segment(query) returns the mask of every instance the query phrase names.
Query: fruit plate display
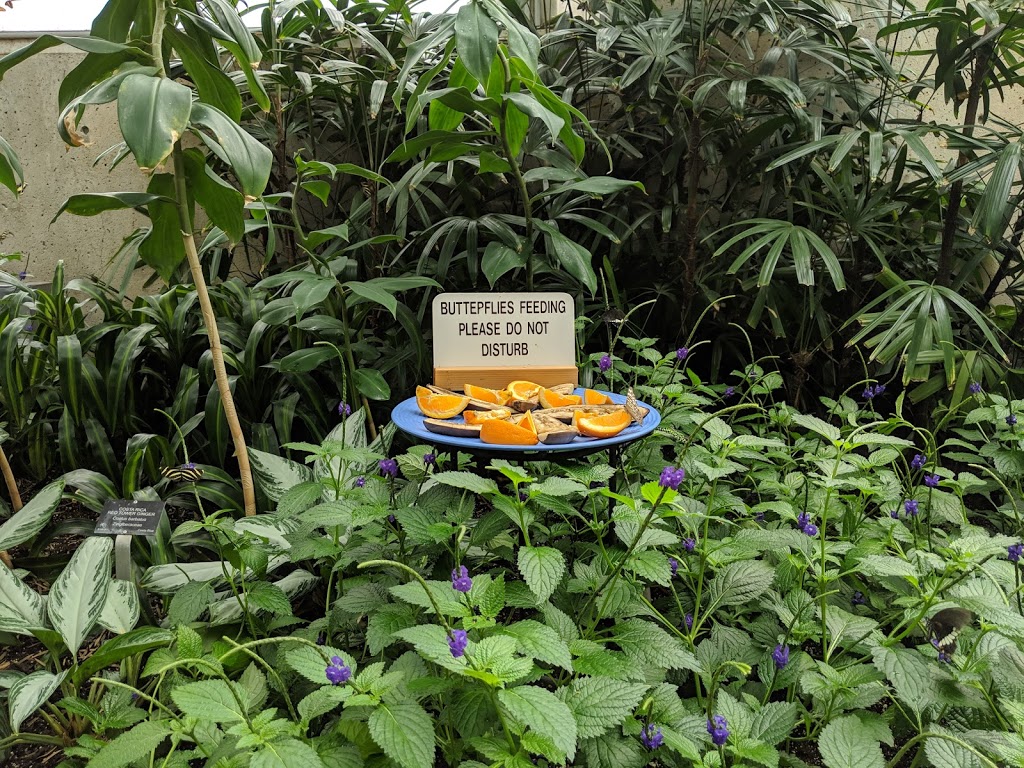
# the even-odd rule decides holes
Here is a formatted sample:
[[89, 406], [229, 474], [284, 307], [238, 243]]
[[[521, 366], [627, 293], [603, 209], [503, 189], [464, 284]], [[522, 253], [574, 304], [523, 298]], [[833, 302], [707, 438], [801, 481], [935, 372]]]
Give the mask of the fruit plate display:
[[[590, 453], [625, 445], [651, 434], [661, 422], [661, 414], [651, 405], [638, 401], [637, 405], [647, 411], [642, 424], [632, 424], [611, 438], [596, 438], [577, 436], [569, 442], [558, 444], [539, 443], [532, 445], [520, 445], [485, 443], [478, 437], [446, 435], [428, 430], [424, 423], [424, 416], [418, 406], [416, 397], [412, 397], [396, 405], [392, 412], [392, 420], [400, 430], [430, 444], [442, 446], [472, 454], [521, 454]], [[626, 396], [608, 392], [603, 392], [614, 404], [621, 405], [626, 403]], [[465, 424], [463, 414], [446, 421], [454, 425]], [[585, 390], [578, 387], [574, 393], [582, 396]]]

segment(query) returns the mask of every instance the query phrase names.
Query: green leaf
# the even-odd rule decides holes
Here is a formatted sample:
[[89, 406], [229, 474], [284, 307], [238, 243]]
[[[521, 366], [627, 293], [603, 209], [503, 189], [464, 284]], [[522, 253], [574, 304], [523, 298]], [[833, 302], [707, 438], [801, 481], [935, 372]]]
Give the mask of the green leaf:
[[630, 683], [605, 677], [578, 678], [566, 689], [563, 698], [575, 717], [580, 738], [592, 738], [602, 735], [610, 729], [619, 726], [631, 714], [640, 701], [649, 686], [642, 683]]
[[526, 685], [497, 691], [498, 698], [501, 704], [515, 720], [530, 728], [540, 735], [549, 738], [558, 750], [565, 753], [570, 760], [574, 758], [576, 751], [577, 725], [569, 707], [552, 693], [540, 687]]
[[196, 201], [206, 212], [212, 223], [224, 231], [232, 243], [241, 242], [245, 232], [244, 211], [245, 200], [242, 194], [232, 186], [218, 176], [206, 163], [206, 159], [198, 149], [189, 149], [184, 154], [186, 174], [190, 190]]
[[52, 585], [47, 603], [47, 611], [52, 625], [60, 634], [72, 655], [77, 653], [85, 639], [96, 623], [104, 605], [111, 574], [113, 543], [110, 538], [88, 537], [77, 549], [68, 564]]
[[470, 491], [480, 495], [498, 492], [497, 484], [492, 480], [469, 472], [446, 471], [435, 474], [432, 479], [436, 482], [444, 485]]
[[10, 727], [12, 732], [17, 733], [22, 723], [42, 706], [57, 689], [68, 672], [63, 670], [58, 676], [44, 670], [40, 670], [20, 678], [11, 685], [8, 694]]
[[163, 200], [167, 202], [173, 202], [160, 196], [146, 193], [120, 192], [116, 193], [86, 193], [71, 196], [63, 203], [54, 216], [51, 223], [57, 219], [64, 212], [80, 216], [93, 216], [110, 210], [138, 209], [157, 201]]
[[370, 734], [387, 756], [404, 768], [434, 768], [435, 737], [432, 717], [418, 704], [410, 701], [392, 704], [380, 704], [369, 717], [368, 725]]
[[523, 620], [504, 627], [501, 632], [517, 641], [520, 651], [525, 655], [538, 660], [564, 668], [569, 672], [573, 672], [572, 659], [568, 646], [561, 638], [555, 630], [534, 620]]
[[98, 754], [89, 761], [90, 768], [121, 768], [137, 761], [153, 752], [171, 732], [168, 721], [148, 720], [140, 723], [130, 730], [121, 734], [102, 748]]
[[34, 538], [48, 523], [61, 500], [64, 488], [64, 479], [59, 479], [36, 492], [32, 499], [0, 526], [0, 551], [9, 550]]
[[255, 199], [262, 195], [269, 180], [273, 159], [272, 151], [248, 133], [217, 108], [200, 102], [193, 105], [191, 116], [191, 126], [203, 128], [206, 132], [200, 132], [200, 137], [213, 153], [231, 167], [245, 196]]
[[293, 738], [289, 738], [266, 743], [251, 757], [250, 768], [295, 768], [300, 765], [304, 768], [324, 768], [324, 764], [314, 749], [304, 742]]
[[[176, 204], [171, 201], [175, 195], [173, 175], [168, 173], [156, 173], [151, 176], [147, 191], [160, 199], [151, 201], [148, 207], [148, 212], [151, 222], [150, 230], [138, 246], [139, 257], [146, 265], [152, 267], [165, 281], [170, 282], [175, 272], [185, 259], [184, 241], [181, 235], [181, 225]], [[117, 387], [115, 383], [107, 381], [108, 390]], [[110, 409], [115, 416], [120, 412]], [[145, 324], [152, 330], [153, 324]]]
[[150, 172], [163, 162], [171, 153], [175, 142], [179, 140], [187, 127], [192, 109], [192, 93], [189, 88], [167, 78], [138, 74], [132, 74], [124, 78], [119, 89], [117, 101], [119, 126], [126, 143], [143, 171]]
[[544, 233], [550, 246], [549, 253], [554, 264], [558, 264], [581, 283], [592, 295], [597, 291], [597, 278], [592, 265], [592, 254], [584, 247], [574, 242], [564, 235], [553, 225], [545, 221], [538, 220], [534, 222], [538, 230]]
[[387, 400], [391, 394], [390, 388], [380, 371], [373, 368], [360, 368], [354, 371], [353, 376], [358, 392], [371, 400]]
[[115, 634], [122, 635], [132, 630], [138, 622], [140, 615], [141, 607], [137, 588], [133, 582], [113, 578], [108, 586], [106, 598], [97, 621], [104, 627]]
[[874, 731], [862, 723], [856, 716], [848, 715], [831, 722], [823, 729], [818, 740], [819, 751], [827, 768], [884, 768], [885, 760], [878, 741], [874, 737]]
[[720, 569], [711, 583], [708, 593], [711, 605], [717, 607], [750, 604], [771, 588], [774, 577], [774, 570], [763, 561], [743, 561], [731, 563]]
[[88, 53], [112, 54], [126, 52], [141, 60], [149, 60], [149, 54], [138, 48], [95, 37], [69, 36], [41, 35], [28, 45], [18, 49], [0, 59], [0, 81], [7, 71], [18, 64], [44, 50], [59, 45], [64, 44]]
[[792, 422], [797, 425], [816, 433], [824, 437], [831, 442], [836, 443], [840, 441], [842, 436], [840, 429], [814, 416], [804, 414], [794, 413], [790, 415]]
[[524, 546], [519, 549], [517, 562], [519, 570], [527, 584], [541, 602], [546, 601], [553, 593], [565, 574], [565, 563], [563, 554], [559, 550], [549, 547], [530, 547]]
[[255, 477], [260, 489], [273, 504], [278, 504], [286, 491], [295, 486], [313, 479], [313, 474], [309, 467], [275, 455], [250, 448], [249, 453]]
[[789, 736], [797, 720], [797, 711], [796, 704], [792, 702], [769, 702], [756, 712], [750, 732], [750, 737], [775, 746]]
[[344, 287], [361, 298], [379, 304], [385, 308], [393, 317], [397, 317], [397, 300], [393, 294], [374, 281], [349, 281], [344, 284]]
[[236, 723], [245, 721], [245, 690], [236, 684], [232, 684], [241, 702], [237, 701], [227, 683], [222, 680], [203, 680], [178, 686], [171, 691], [171, 698], [183, 714], [194, 717], [202, 721], [210, 721], [216, 723]]
[[327, 660], [335, 656], [341, 657], [355, 676], [357, 667], [355, 660], [346, 652], [326, 645], [317, 650], [307, 645], [301, 645], [290, 649], [285, 656], [289, 666], [311, 682], [325, 687], [329, 682], [326, 677], [326, 669], [329, 664]]
[[[981, 768], [982, 764], [976, 753], [955, 742], [937, 736], [928, 738], [925, 742], [924, 752], [926, 757], [933, 768]], [[949, 736], [965, 742], [963, 735], [957, 735], [937, 724], [930, 724], [927, 729], [933, 733]]]
[[180, 57], [183, 65], [198, 90], [200, 100], [219, 109], [234, 122], [239, 122], [242, 111], [242, 101], [237, 87], [232, 79], [220, 69], [216, 62], [211, 62], [206, 56], [201, 45], [194, 39], [174, 26], [165, 27], [165, 37], [169, 40]]
[[342, 703], [353, 695], [353, 689], [349, 686], [330, 686], [316, 689], [301, 700], [297, 708], [300, 715], [306, 722], [333, 711]]
[[169, 645], [175, 636], [169, 630], [153, 627], [144, 626], [107, 641], [75, 670], [74, 683], [80, 685], [101, 670], [126, 658]]
[[44, 623], [45, 604], [43, 598], [20, 579], [7, 566], [0, 563], [0, 630], [25, 635], [32, 635], [31, 628], [42, 627]]
[[525, 256], [499, 242], [495, 241], [487, 244], [481, 262], [481, 269], [491, 288], [493, 288], [496, 282], [503, 276], [511, 271], [525, 266]]
[[469, 4], [462, 6], [458, 11], [455, 21], [455, 34], [458, 56], [470, 74], [474, 76], [478, 82], [486, 83], [497, 51], [498, 39], [498, 27], [485, 10], [482, 4], [476, 0], [472, 0]]
[[0, 184], [8, 188], [15, 196], [19, 195], [24, 183], [24, 175], [19, 159], [12, 146], [0, 135]]
[[614, 639], [627, 657], [638, 662], [642, 665], [664, 669], [698, 669], [696, 657], [684, 648], [681, 640], [670, 635], [664, 630], [650, 622], [639, 619], [631, 619], [615, 625], [613, 629]]

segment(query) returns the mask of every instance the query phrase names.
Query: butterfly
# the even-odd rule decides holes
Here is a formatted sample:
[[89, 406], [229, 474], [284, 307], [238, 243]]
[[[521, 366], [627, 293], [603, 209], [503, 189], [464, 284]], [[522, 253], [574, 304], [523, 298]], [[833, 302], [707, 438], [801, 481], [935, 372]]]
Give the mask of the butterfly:
[[928, 636], [933, 646], [939, 650], [941, 656], [948, 657], [955, 653], [957, 638], [962, 629], [970, 625], [973, 621], [973, 614], [965, 609], [957, 608], [948, 608], [938, 612], [927, 621]]
[[161, 474], [166, 478], [174, 482], [196, 482], [203, 477], [204, 472], [193, 463], [189, 463], [174, 467], [165, 467], [161, 468]]
[[627, 391], [626, 401], [624, 405], [625, 409], [632, 419], [638, 424], [642, 424], [645, 416], [644, 412], [639, 407], [633, 388], [630, 386]]

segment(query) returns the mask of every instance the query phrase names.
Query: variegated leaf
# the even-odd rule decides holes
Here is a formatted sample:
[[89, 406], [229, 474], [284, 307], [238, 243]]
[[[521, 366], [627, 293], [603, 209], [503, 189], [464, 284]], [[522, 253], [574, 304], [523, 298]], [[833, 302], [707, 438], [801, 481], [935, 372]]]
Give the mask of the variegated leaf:
[[269, 500], [276, 505], [287, 490], [299, 484], [313, 479], [313, 474], [309, 467], [272, 454], [250, 448], [249, 457], [256, 480], [260, 488]]
[[110, 538], [90, 537], [83, 542], [52, 586], [46, 608], [52, 624], [61, 635], [72, 654], [76, 654], [90, 631], [96, 623], [103, 608], [111, 575], [113, 542]]
[[9, 568], [0, 563], [0, 630], [31, 636], [30, 628], [44, 626], [44, 599], [17, 577]]
[[49, 522], [61, 499], [64, 488], [64, 479], [59, 479], [37, 492], [31, 500], [0, 527], [0, 550], [8, 550], [34, 538]]
[[99, 623], [108, 630], [116, 634], [124, 634], [133, 629], [139, 620], [141, 607], [137, 587], [131, 582], [119, 579], [112, 579], [108, 587], [106, 597], [98, 619]]
[[44, 670], [40, 670], [19, 679], [11, 686], [8, 697], [9, 699], [10, 725], [13, 732], [17, 733], [21, 724], [43, 704], [48, 700], [66, 676], [67, 671], [62, 672], [58, 676]]

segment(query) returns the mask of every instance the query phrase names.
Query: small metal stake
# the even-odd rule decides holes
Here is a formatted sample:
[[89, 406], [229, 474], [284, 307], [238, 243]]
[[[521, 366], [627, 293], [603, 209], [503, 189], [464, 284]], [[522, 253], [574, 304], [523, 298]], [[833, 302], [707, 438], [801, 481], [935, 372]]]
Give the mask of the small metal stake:
[[132, 567], [131, 548], [133, 536], [129, 534], [121, 534], [116, 536], [114, 548], [115, 556], [115, 572], [116, 578], [124, 581], [133, 582], [132, 573]]

